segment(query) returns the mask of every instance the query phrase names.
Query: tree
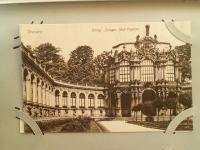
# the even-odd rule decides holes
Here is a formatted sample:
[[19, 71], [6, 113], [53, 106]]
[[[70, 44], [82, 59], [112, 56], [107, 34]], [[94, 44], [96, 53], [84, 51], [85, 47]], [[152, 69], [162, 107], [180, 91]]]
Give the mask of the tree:
[[163, 101], [158, 97], [156, 101], [154, 101], [154, 105], [157, 110], [157, 121], [159, 121], [159, 116], [160, 110], [163, 108], [164, 104], [163, 106]]
[[112, 62], [110, 62], [112, 59], [110, 55], [110, 52], [107, 52], [105, 51], [101, 54], [96, 56], [93, 61], [95, 69], [95, 80], [94, 82], [98, 84], [100, 84], [104, 83], [104, 67], [106, 64], [110, 64]]
[[67, 64], [68, 68], [68, 70], [67, 75], [70, 82], [75, 83], [89, 83], [89, 84], [93, 83], [94, 79], [94, 73], [93, 56], [93, 51], [91, 47], [84, 45], [86, 46], [81, 46], [77, 47], [74, 51], [71, 52], [70, 57]]
[[142, 109], [142, 113], [146, 115], [147, 117], [146, 116], [146, 121], [154, 121], [153, 116], [157, 115], [156, 114], [156, 110], [154, 104], [154, 102], [152, 101], [145, 101], [143, 104]]
[[140, 111], [140, 106], [136, 105], [132, 108], [132, 111], [134, 111], [134, 113], [136, 117], [135, 116], [137, 122], [137, 112]]
[[45, 70], [51, 74], [55, 79], [62, 80], [66, 77], [66, 67], [67, 67], [63, 57], [62, 58], [59, 54], [60, 50], [51, 44], [49, 43], [44, 43], [35, 48], [33, 51], [35, 54], [37, 58], [40, 62], [41, 65], [45, 67]]
[[180, 93], [179, 99], [179, 103], [183, 105], [185, 108], [186, 109], [190, 108], [191, 106], [192, 108], [192, 97], [191, 93], [182, 93], [181, 95]]
[[176, 111], [177, 101], [177, 97], [176, 93], [172, 92], [169, 92], [167, 99], [165, 102], [166, 107], [170, 110], [170, 120], [171, 122], [172, 111], [173, 109], [173, 114], [176, 115]]
[[184, 81], [186, 78], [191, 79], [192, 76], [191, 71], [191, 61], [190, 63], [191, 57], [191, 44], [184, 44], [186, 45], [177, 46], [176, 48], [179, 56], [179, 60], [181, 68], [180, 69], [182, 73], [182, 80]]
[[[185, 108], [186, 109], [190, 108], [191, 106], [192, 108], [192, 94], [190, 93], [182, 93], [181, 95], [180, 93], [179, 99], [179, 103], [183, 105]], [[187, 119], [187, 124], [189, 127], [189, 116]]]

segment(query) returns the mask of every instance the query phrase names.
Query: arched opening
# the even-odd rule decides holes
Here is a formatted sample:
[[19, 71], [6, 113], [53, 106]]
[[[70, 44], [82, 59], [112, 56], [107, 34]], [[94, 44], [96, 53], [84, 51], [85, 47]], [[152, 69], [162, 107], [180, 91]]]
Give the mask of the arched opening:
[[89, 104], [89, 108], [94, 108], [95, 107], [94, 96], [93, 94], [89, 94], [88, 96]]
[[40, 84], [40, 80], [41, 79], [37, 78], [37, 92], [36, 90], [37, 96], [36, 94], [37, 98], [37, 103], [40, 103], [41, 95], [40, 91], [41, 89]]
[[82, 93], [80, 93], [79, 98], [79, 107], [81, 108], [85, 108], [85, 95]]
[[149, 88], [147, 90], [146, 88], [143, 92], [142, 97], [143, 106], [142, 107], [142, 113], [146, 115], [147, 117], [144, 119], [147, 121], [152, 121], [155, 119], [152, 117], [156, 115], [156, 109], [154, 103], [155, 105], [154, 101], [155, 102], [157, 97], [156, 93], [153, 89]]
[[155, 91], [154, 90], [149, 88], [150, 89], [146, 89], [143, 91], [142, 98], [142, 102], [144, 103], [150, 101], [155, 101], [157, 96], [156, 95]]
[[128, 94], [122, 93], [121, 98], [121, 110], [122, 116], [126, 117], [130, 117], [131, 115], [131, 94], [127, 93]]
[[44, 96], [45, 96], [44, 92], [45, 86], [43, 80], [41, 83], [41, 104], [44, 104], [44, 99], [45, 101]]
[[55, 92], [55, 106], [58, 107], [59, 107], [59, 98], [60, 92], [61, 91], [57, 90]]
[[33, 101], [33, 97], [34, 87], [35, 82], [34, 84], [35, 80], [35, 78], [34, 74], [31, 74], [31, 85], [30, 96], [30, 100]]
[[73, 92], [71, 94], [71, 108], [76, 108], [76, 94], [77, 93]]
[[64, 91], [62, 95], [63, 99], [63, 107], [67, 107], [67, 97], [68, 95], [66, 91]]
[[98, 98], [98, 106], [99, 108], [103, 108], [104, 106], [104, 96], [101, 94], [99, 94], [97, 98]]
[[45, 93], [44, 100], [44, 104], [47, 105], [48, 103], [48, 86], [49, 85], [45, 84], [44, 95]]
[[26, 100], [27, 100], [27, 94], [28, 96], [27, 89], [27, 83], [28, 71], [26, 68], [23, 73], [23, 99]]

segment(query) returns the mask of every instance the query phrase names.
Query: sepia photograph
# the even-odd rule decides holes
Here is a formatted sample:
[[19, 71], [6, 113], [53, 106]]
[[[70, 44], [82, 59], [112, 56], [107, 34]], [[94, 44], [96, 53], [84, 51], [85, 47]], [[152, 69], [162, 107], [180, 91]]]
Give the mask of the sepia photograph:
[[[24, 24], [20, 25], [20, 34], [22, 45], [22, 65], [23, 111], [29, 115], [38, 125], [43, 132], [54, 133], [80, 132], [87, 133], [120, 132], [151, 132], [164, 131], [176, 116], [193, 105], [192, 100], [192, 93], [191, 44], [185, 43], [179, 40], [171, 34], [165, 26], [164, 22], [139, 22], [117, 23], [47, 24]], [[179, 131], [193, 131], [193, 121], [191, 116], [180, 123], [176, 130]], [[191, 36], [191, 25], [189, 21], [173, 22], [180, 31]], [[31, 128], [26, 124], [22, 125], [24, 133], [31, 133]]]

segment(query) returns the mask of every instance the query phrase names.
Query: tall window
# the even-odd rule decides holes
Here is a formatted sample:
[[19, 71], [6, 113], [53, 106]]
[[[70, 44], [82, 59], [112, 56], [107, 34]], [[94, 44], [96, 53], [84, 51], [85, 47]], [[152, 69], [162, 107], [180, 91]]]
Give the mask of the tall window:
[[174, 69], [174, 65], [173, 61], [168, 61], [166, 64], [165, 75], [165, 79], [168, 81], [174, 81], [174, 72], [175, 74]]
[[24, 80], [23, 85], [23, 96], [24, 100], [27, 100], [27, 94], [28, 96], [27, 89], [27, 80], [28, 72], [25, 68], [23, 76]]
[[40, 80], [41, 79], [37, 78], [37, 101], [39, 104], [39, 101], [41, 98], [40, 99], [41, 95], [39, 95], [39, 92], [40, 88], [39, 90], [40, 86], [39, 83], [40, 85]]
[[93, 94], [89, 94], [88, 98], [89, 102], [89, 107], [94, 107], [95, 106], [94, 101], [94, 95]]
[[71, 94], [71, 107], [76, 107], [76, 95], [73, 91]]
[[129, 82], [130, 80], [130, 70], [129, 63], [126, 61], [122, 61], [120, 64], [120, 82]]
[[143, 60], [145, 61], [141, 62], [141, 80], [146, 82], [150, 81], [154, 81], [154, 69], [153, 64], [151, 60]]
[[34, 75], [32, 73], [31, 78], [31, 87], [30, 98], [33, 102], [33, 96], [34, 86], [33, 88], [34, 83], [33, 83], [35, 79]]
[[98, 95], [98, 107], [104, 107], [104, 98], [102, 94]]
[[65, 90], [63, 93], [63, 106], [67, 106], [67, 92]]
[[58, 108], [59, 104], [59, 94], [60, 94], [59, 90], [56, 90], [55, 93], [55, 104]]
[[112, 68], [111, 68], [109, 73], [110, 81], [111, 84], [115, 82], [115, 70]]
[[82, 92], [79, 96], [79, 107], [85, 107], [85, 96]]

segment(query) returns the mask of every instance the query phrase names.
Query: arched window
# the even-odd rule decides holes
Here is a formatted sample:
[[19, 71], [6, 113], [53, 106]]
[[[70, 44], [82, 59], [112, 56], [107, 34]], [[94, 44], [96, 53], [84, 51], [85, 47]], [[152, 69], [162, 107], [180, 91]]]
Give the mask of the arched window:
[[89, 94], [88, 98], [89, 102], [89, 107], [94, 107], [95, 106], [94, 99], [94, 95], [93, 94]]
[[37, 102], [39, 103], [40, 98], [41, 100], [41, 95], [40, 94], [42, 93], [39, 93], [39, 90], [41, 90], [40, 85], [40, 80], [41, 79], [37, 78], [37, 95], [36, 93], [37, 97]]
[[63, 95], [63, 106], [66, 107], [67, 105], [67, 96], [68, 96], [66, 91], [64, 91], [62, 97]]
[[154, 81], [154, 69], [153, 64], [151, 60], [145, 60], [141, 62], [141, 81], [147, 82], [150, 81]]
[[25, 69], [23, 75], [24, 82], [23, 83], [23, 96], [24, 100], [27, 100], [27, 94], [28, 96], [27, 89], [27, 81], [28, 73], [27, 69]]
[[[41, 104], [43, 104], [45, 99], [44, 99], [45, 94], [44, 94], [45, 85], [44, 82], [42, 81], [42, 83], [41, 83]], [[56, 106], [58, 106], [57, 104]], [[60, 92], [58, 91], [58, 92]], [[59, 96], [59, 95], [58, 96]], [[58, 97], [59, 98], [59, 97]]]
[[165, 79], [168, 81], [174, 81], [174, 76], [175, 72], [174, 69], [174, 65], [173, 61], [167, 61], [166, 64], [165, 75]]
[[55, 106], [58, 107], [59, 107], [59, 97], [60, 93], [59, 90], [56, 90], [55, 93]]
[[98, 97], [98, 107], [104, 107], [104, 97], [101, 93], [100, 95], [98, 95], [97, 99]]
[[120, 82], [129, 82], [130, 80], [130, 70], [129, 63], [126, 61], [122, 61], [120, 64], [120, 72], [119, 70], [120, 74]]
[[85, 96], [82, 92], [79, 96], [79, 106], [80, 108], [84, 108], [85, 106]]
[[76, 95], [73, 91], [71, 94], [71, 107], [76, 107]]
[[31, 86], [30, 99], [31, 100], [33, 101], [33, 96], [34, 86], [33, 88], [34, 84], [35, 77], [32, 73], [31, 76]]

